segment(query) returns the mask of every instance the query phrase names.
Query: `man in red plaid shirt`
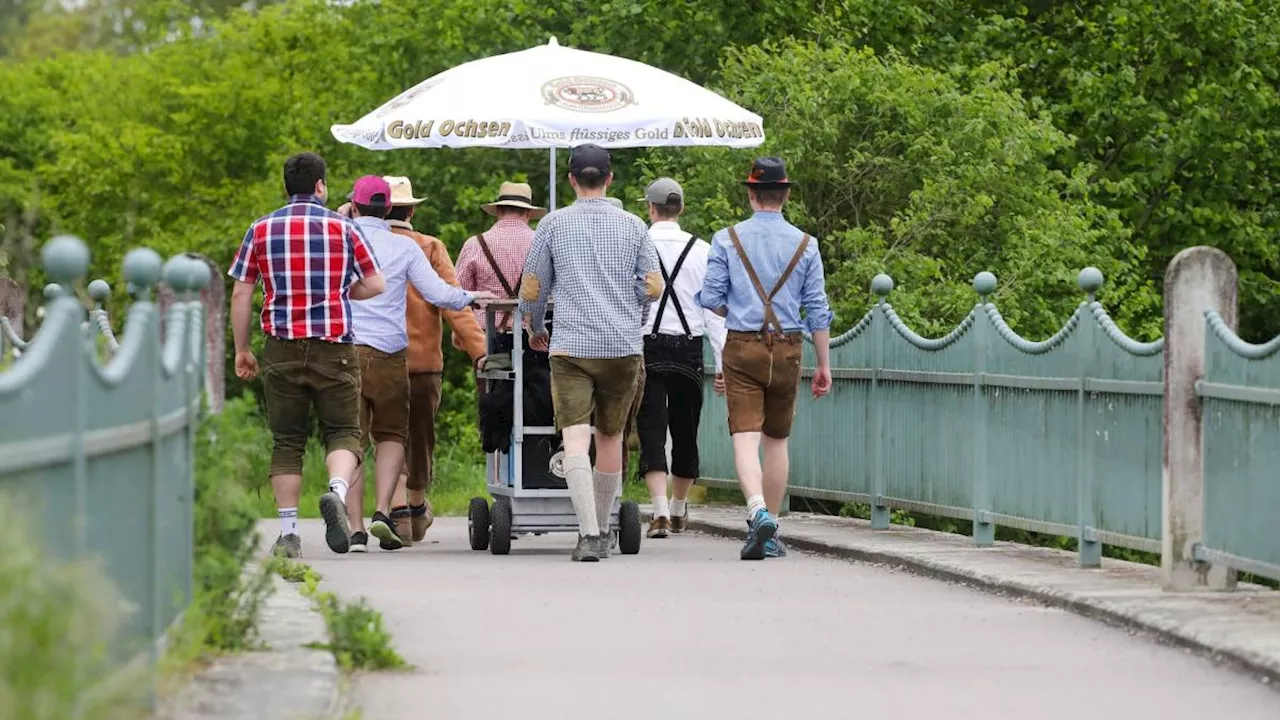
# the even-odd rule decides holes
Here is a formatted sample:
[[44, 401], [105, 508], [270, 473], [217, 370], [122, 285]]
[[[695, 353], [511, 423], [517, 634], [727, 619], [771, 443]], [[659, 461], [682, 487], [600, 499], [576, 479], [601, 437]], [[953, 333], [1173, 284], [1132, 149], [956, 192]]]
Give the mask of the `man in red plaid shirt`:
[[326, 448], [330, 491], [320, 498], [320, 511], [326, 523], [326, 542], [335, 553], [347, 553], [350, 544], [345, 505], [348, 482], [361, 460], [361, 429], [359, 419], [360, 382], [352, 334], [350, 301], [370, 298], [384, 291], [385, 282], [374, 256], [353, 221], [327, 209], [326, 165], [315, 153], [300, 153], [285, 161], [283, 182], [290, 201], [282, 208], [254, 222], [246, 234], [228, 274], [236, 281], [231, 300], [236, 375], [247, 382], [258, 376], [258, 362], [249, 347], [252, 298], [259, 279], [265, 291], [260, 323], [266, 336], [262, 373], [269, 425], [273, 435], [271, 479], [282, 528], [272, 552], [292, 558], [301, 554], [297, 525], [304, 450], [311, 429], [310, 410], [316, 407]]

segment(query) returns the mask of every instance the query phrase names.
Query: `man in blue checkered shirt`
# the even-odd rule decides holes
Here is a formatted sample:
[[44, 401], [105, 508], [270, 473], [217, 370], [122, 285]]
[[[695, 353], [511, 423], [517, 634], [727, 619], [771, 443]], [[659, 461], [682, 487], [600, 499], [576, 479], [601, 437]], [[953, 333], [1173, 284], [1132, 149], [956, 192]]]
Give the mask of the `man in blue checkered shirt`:
[[[562, 433], [566, 481], [579, 522], [579, 539], [571, 559], [594, 562], [609, 555], [611, 509], [621, 487], [623, 433], [630, 417], [643, 359], [642, 327], [650, 304], [664, 291], [656, 254], [645, 224], [640, 219], [609, 204], [605, 194], [613, 178], [608, 151], [591, 144], [575, 147], [570, 160], [569, 180], [577, 195], [575, 204], [546, 216], [539, 224], [524, 269], [520, 291], [521, 311], [530, 317], [531, 348], [549, 352], [556, 428]], [[546, 300], [553, 292], [556, 300], [554, 337], [549, 337], [545, 325]], [[594, 417], [596, 466], [592, 468], [589, 453]]]

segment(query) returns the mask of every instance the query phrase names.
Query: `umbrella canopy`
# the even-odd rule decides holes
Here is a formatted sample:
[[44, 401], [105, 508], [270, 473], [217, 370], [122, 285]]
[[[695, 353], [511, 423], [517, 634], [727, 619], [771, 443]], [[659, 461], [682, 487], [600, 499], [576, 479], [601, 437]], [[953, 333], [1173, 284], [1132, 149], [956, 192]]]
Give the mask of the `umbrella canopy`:
[[608, 148], [711, 145], [744, 148], [759, 146], [765, 140], [761, 117], [696, 84], [665, 71], [632, 60], [559, 46], [554, 38], [546, 45], [465, 63], [423, 81], [352, 124], [331, 126], [335, 139], [370, 149], [492, 147], [512, 149], [544, 149], [592, 143]]

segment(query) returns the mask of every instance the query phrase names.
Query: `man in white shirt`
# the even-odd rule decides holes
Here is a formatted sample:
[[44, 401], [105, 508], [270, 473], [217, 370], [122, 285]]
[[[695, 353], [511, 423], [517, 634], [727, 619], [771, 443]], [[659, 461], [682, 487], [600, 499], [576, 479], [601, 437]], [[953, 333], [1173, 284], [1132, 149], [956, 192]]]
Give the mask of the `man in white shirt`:
[[[650, 312], [644, 329], [645, 383], [636, 423], [640, 446], [640, 472], [644, 477], [654, 505], [654, 516], [646, 536], [665, 539], [669, 532], [683, 532], [687, 527], [687, 497], [699, 473], [697, 437], [703, 398], [703, 336], [711, 340], [715, 363], [717, 392], [723, 392], [721, 358], [725, 340], [724, 319], [696, 303], [695, 296], [702, 289], [711, 245], [682, 230], [677, 221], [684, 208], [683, 188], [671, 178], [660, 178], [649, 185], [644, 194], [652, 224], [650, 232], [665, 282], [664, 293]], [[671, 474], [672, 500], [667, 499], [667, 474]], [[667, 438], [670, 437], [670, 464], [667, 452]]]

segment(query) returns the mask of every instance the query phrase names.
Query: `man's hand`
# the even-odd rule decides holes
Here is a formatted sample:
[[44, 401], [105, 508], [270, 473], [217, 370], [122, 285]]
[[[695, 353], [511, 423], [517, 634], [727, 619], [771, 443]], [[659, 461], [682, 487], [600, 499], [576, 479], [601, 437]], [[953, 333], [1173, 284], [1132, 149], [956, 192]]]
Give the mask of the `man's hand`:
[[257, 377], [259, 368], [257, 360], [251, 350], [238, 350], [235, 355], [235, 372], [238, 378], [246, 382], [254, 380]]
[[499, 299], [497, 295], [491, 292], [481, 290], [481, 291], [472, 292], [473, 298], [472, 304], [482, 307], [490, 301]]
[[348, 202], [341, 206], [336, 210], [337, 214], [341, 215], [345, 217], [351, 218], [353, 214], [352, 210], [353, 208], [352, 203]]
[[713, 382], [713, 388], [716, 393], [722, 396], [725, 395], [725, 382], [723, 373], [716, 373]]
[[549, 344], [550, 337], [548, 332], [544, 331], [532, 335], [529, 340], [530, 348], [539, 352], [548, 352]]
[[814, 399], [820, 398], [826, 395], [830, 392], [832, 385], [832, 380], [830, 368], [825, 366], [817, 367], [813, 376], [811, 388]]
[[461, 351], [465, 350], [461, 340], [459, 334], [455, 332], [456, 333], [451, 333], [451, 343], [454, 349]]

